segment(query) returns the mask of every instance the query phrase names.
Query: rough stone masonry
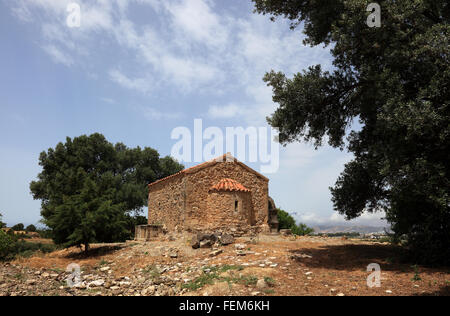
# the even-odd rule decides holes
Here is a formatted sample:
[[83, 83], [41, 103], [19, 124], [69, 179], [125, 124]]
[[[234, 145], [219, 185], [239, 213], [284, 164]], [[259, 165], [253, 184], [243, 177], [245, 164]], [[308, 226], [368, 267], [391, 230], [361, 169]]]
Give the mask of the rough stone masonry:
[[278, 229], [276, 217], [272, 214], [275, 208], [273, 201], [268, 194], [268, 185], [269, 179], [247, 166], [230, 155], [226, 154], [218, 158], [184, 170], [170, 176], [149, 184], [148, 209], [148, 224], [153, 227], [161, 225], [166, 231], [187, 231], [192, 232], [224, 230], [230, 232], [268, 232], [272, 229]]

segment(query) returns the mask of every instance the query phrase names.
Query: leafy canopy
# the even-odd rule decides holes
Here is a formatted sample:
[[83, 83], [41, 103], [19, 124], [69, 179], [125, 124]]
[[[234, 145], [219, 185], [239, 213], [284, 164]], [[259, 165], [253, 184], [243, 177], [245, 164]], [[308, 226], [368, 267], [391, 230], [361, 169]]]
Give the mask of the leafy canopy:
[[314, 230], [306, 225], [301, 223], [297, 225], [294, 218], [287, 212], [283, 210], [279, 209], [278, 208], [277, 213], [279, 225], [279, 229], [290, 229], [293, 234], [303, 236], [308, 235], [314, 232]]
[[0, 212], [0, 228], [2, 228], [6, 227], [6, 223], [2, 222], [2, 218], [3, 216]]
[[23, 223], [19, 223], [11, 227], [12, 230], [17, 231], [22, 231], [26, 228], [24, 228], [24, 224]]
[[115, 145], [108, 142], [102, 134], [93, 134], [89, 136], [85, 135], [72, 139], [68, 137], [65, 143], [60, 143], [54, 148], [40, 154], [39, 163], [43, 170], [38, 176], [38, 180], [31, 182], [30, 189], [34, 199], [41, 199], [41, 213], [44, 224], [51, 228], [53, 241], [64, 246], [85, 245], [86, 251], [91, 242], [109, 242], [125, 240], [130, 234], [130, 226], [135, 222], [129, 217], [132, 213], [136, 214], [142, 211], [142, 207], [146, 204], [148, 183], [152, 182], [182, 170], [184, 167], [169, 157], [160, 158], [156, 150], [149, 148], [129, 148], [120, 142]]
[[450, 6], [447, 0], [380, 0], [381, 12], [381, 27], [370, 28], [366, 24], [368, 14], [366, 10], [369, 0], [253, 0], [258, 13], [271, 15], [272, 19], [280, 16], [290, 19], [292, 29], [302, 24], [306, 38], [303, 43], [311, 45], [331, 44], [334, 70], [324, 71], [319, 64], [287, 78], [284, 73], [271, 71], [263, 78], [273, 89], [273, 100], [280, 106], [268, 119], [269, 124], [280, 131], [279, 139], [282, 144], [297, 141], [313, 142], [318, 148], [326, 139], [331, 146], [348, 150], [354, 154], [354, 160], [348, 163], [331, 191], [335, 209], [350, 219], [360, 216], [365, 211], [373, 212], [384, 210], [397, 236], [406, 235], [413, 255], [419, 261], [450, 263], [449, 157], [449, 126], [450, 62], [449, 58], [450, 24]]
[[14, 242], [14, 241], [11, 237], [2, 230], [0, 230], [0, 262], [9, 258], [9, 255], [13, 248]]
[[36, 229], [35, 225], [31, 224], [27, 226], [25, 230], [28, 232], [35, 232], [37, 231], [37, 227]]

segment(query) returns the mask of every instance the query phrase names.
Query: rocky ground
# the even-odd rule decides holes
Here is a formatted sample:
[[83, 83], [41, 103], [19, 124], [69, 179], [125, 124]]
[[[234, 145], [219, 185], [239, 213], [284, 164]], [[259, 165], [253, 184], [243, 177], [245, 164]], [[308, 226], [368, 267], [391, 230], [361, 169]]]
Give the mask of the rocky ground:
[[[0, 296], [36, 295], [81, 296], [106, 296], [129, 295], [134, 296], [201, 295], [248, 295], [252, 296], [283, 295], [325, 295], [338, 296], [361, 295], [450, 295], [450, 268], [439, 268], [435, 269], [413, 266], [409, 263], [397, 263], [398, 249], [386, 244], [357, 240], [343, 240], [339, 238], [307, 237], [260, 236], [256, 238], [239, 238], [229, 245], [195, 249], [191, 247], [192, 237], [185, 235], [152, 242], [129, 242], [121, 244], [93, 245], [90, 253], [86, 255], [76, 248], [67, 249], [45, 255], [41, 254], [7, 263], [0, 264]], [[367, 266], [371, 263], [378, 263], [381, 268], [381, 286], [372, 288], [367, 287]], [[69, 265], [80, 268], [79, 280], [74, 273], [65, 271]], [[75, 286], [68, 286], [68, 279], [75, 282]]]

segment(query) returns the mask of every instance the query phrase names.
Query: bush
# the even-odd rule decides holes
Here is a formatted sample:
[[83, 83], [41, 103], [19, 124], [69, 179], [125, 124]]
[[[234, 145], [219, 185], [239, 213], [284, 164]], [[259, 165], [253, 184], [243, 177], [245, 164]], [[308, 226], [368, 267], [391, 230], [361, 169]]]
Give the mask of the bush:
[[12, 252], [13, 248], [14, 241], [13, 240], [9, 235], [0, 230], [0, 260], [4, 260], [8, 259], [9, 254]]
[[294, 226], [296, 225], [294, 218], [285, 211], [278, 208], [277, 217], [278, 215], [279, 229], [290, 229]]
[[279, 229], [291, 229], [292, 234], [297, 235], [303, 236], [308, 235], [314, 232], [314, 230], [306, 225], [301, 223], [297, 225], [294, 219], [291, 215], [285, 211], [280, 209], [279, 208], [277, 213], [279, 225]]
[[2, 222], [2, 215], [0, 212], [0, 228], [2, 228], [6, 227], [6, 223]]
[[2, 231], [0, 231], [0, 261], [5, 261], [12, 260], [17, 257], [28, 257], [32, 256], [35, 252], [40, 251], [43, 253], [49, 253], [54, 251], [58, 249], [58, 246], [51, 244], [34, 243], [25, 241], [23, 240], [15, 239]]
[[22, 231], [26, 228], [24, 228], [24, 224], [23, 223], [19, 223], [17, 224], [13, 226], [12, 225], [12, 230], [17, 231]]
[[298, 235], [303, 236], [312, 234], [314, 231], [313, 229], [309, 227], [305, 224], [300, 223], [299, 225], [294, 225], [291, 229], [291, 230], [294, 235]]
[[40, 229], [36, 231], [38, 232], [38, 233], [41, 238], [50, 239], [52, 239], [53, 238], [52, 231], [51, 229]]
[[28, 225], [26, 228], [26, 231], [29, 232], [36, 232], [36, 230], [37, 230], [35, 226], [31, 224], [32, 225]]

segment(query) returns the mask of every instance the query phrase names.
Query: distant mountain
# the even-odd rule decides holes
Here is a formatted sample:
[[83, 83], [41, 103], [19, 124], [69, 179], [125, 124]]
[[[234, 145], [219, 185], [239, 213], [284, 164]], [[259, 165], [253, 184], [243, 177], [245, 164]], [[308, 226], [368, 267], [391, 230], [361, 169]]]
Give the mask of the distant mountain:
[[389, 233], [390, 230], [386, 227], [364, 226], [344, 226], [322, 225], [318, 225], [313, 227], [315, 233], [359, 233], [363, 234], [378, 233], [384, 233], [386, 229]]

